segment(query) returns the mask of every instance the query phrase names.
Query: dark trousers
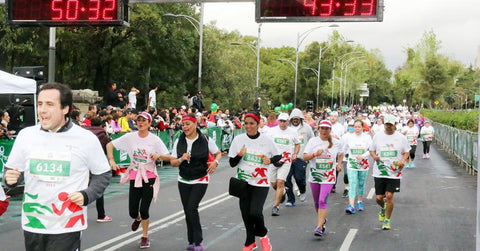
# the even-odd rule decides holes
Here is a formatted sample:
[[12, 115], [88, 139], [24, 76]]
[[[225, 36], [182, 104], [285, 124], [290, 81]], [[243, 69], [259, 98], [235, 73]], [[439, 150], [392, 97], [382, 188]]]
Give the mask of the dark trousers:
[[144, 220], [149, 219], [149, 209], [151, 202], [153, 198], [153, 185], [156, 179], [152, 178], [153, 179], [149, 179], [149, 183], [145, 183], [142, 179], [142, 187], [134, 187], [135, 180], [130, 180], [129, 201], [129, 213], [131, 218], [137, 219], [140, 212], [141, 219]]
[[240, 198], [239, 203], [240, 208], [242, 216], [246, 230], [246, 235], [245, 247], [255, 242], [255, 236], [263, 237], [267, 234], [268, 230], [265, 226], [263, 214], [263, 207], [269, 191], [269, 187], [259, 187], [247, 185], [246, 194], [243, 198]]
[[285, 184], [288, 189], [287, 190], [288, 202], [294, 203], [295, 201], [295, 196], [293, 190], [293, 189], [292, 177], [294, 177], [297, 185], [301, 194], [305, 193], [306, 189], [306, 162], [301, 159], [297, 158], [292, 164], [288, 175]]
[[410, 153], [410, 159], [413, 161], [415, 158], [415, 154], [417, 145], [411, 145], [411, 147], [410, 145], [411, 149], [409, 153]]
[[430, 146], [432, 141], [424, 141], [422, 142], [423, 146], [423, 153], [426, 154], [430, 152]]
[[188, 240], [189, 244], [194, 243], [199, 246], [203, 240], [202, 231], [198, 209], [200, 201], [201, 201], [205, 194], [208, 186], [208, 184], [186, 184], [178, 181], [178, 187], [184, 211], [187, 227], [187, 232]]
[[[80, 250], [81, 231], [75, 232], [59, 234], [41, 234], [24, 231], [25, 247], [26, 251], [75, 251]], [[2, 246], [8, 249], [5, 242]]]
[[102, 195], [101, 197], [96, 200], [97, 217], [97, 219], [102, 219], [106, 217], [105, 213], [104, 204], [104, 196]]

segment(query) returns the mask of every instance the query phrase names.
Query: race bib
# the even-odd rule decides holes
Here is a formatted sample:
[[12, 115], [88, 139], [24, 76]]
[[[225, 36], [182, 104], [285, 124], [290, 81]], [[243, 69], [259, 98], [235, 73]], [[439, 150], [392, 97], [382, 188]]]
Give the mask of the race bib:
[[59, 182], [69, 178], [70, 176], [70, 172], [71, 154], [68, 152], [38, 152], [34, 153], [30, 156], [29, 167], [30, 174], [35, 178], [47, 182]]
[[380, 157], [383, 158], [396, 158], [398, 155], [398, 151], [396, 150], [387, 150], [383, 151], [380, 151]]
[[354, 156], [358, 155], [361, 155], [365, 153], [366, 151], [366, 150], [362, 148], [360, 149], [352, 149], [354, 148], [350, 149], [351, 156], [352, 155], [356, 155]]
[[289, 143], [289, 138], [285, 138], [277, 137], [275, 139], [274, 137], [274, 142], [279, 145], [289, 145], [290, 141]]
[[263, 163], [263, 155], [257, 155], [249, 153], [245, 153], [243, 157], [243, 160], [247, 162], [249, 162], [249, 164], [253, 164], [262, 165]]
[[314, 182], [323, 183], [335, 183], [336, 177], [336, 175], [335, 170], [333, 166], [334, 162], [330, 159], [318, 158], [315, 161], [315, 167], [310, 169], [311, 175]]

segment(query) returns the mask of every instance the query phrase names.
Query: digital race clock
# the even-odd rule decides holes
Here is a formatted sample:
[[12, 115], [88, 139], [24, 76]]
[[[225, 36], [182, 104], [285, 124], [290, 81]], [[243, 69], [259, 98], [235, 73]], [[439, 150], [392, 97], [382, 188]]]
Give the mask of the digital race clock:
[[7, 10], [8, 22], [14, 25], [23, 26], [128, 26], [128, 0], [7, 0]]
[[383, 21], [383, 0], [256, 0], [256, 21], [259, 22], [344, 22], [348, 21], [357, 22], [361, 21], [370, 22], [375, 21], [379, 22]]

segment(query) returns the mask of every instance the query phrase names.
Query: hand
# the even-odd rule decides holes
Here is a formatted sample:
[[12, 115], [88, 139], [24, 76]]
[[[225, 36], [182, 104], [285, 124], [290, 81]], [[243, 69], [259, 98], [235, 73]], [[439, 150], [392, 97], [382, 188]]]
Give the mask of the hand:
[[316, 151], [318, 152], [315, 153], [315, 156], [319, 156], [324, 152], [322, 151], [324, 150], [320, 149]]
[[21, 174], [16, 167], [15, 169], [11, 170], [7, 170], [5, 174], [5, 181], [7, 185], [13, 185], [17, 183], [19, 178]]
[[378, 162], [379, 160], [380, 162], [380, 157], [377, 155], [373, 156], [372, 156], [374, 160]]
[[115, 171], [120, 169], [119, 168], [119, 167], [116, 163], [114, 159], [110, 159], [109, 162], [111, 169]]
[[83, 206], [84, 202], [84, 198], [82, 193], [78, 192], [75, 192], [71, 193], [68, 197], [71, 201], [79, 206]]
[[189, 152], [187, 152], [183, 154], [180, 158], [180, 162], [184, 161], [185, 160], [190, 161], [191, 156]]
[[156, 160], [161, 159], [163, 160], [164, 158], [165, 157], [161, 154], [151, 154], [150, 158], [155, 162]]
[[405, 164], [405, 159], [404, 161], [403, 159], [399, 161], [398, 164], [399, 168], [402, 169], [404, 168]]
[[343, 171], [342, 170], [341, 163], [337, 163], [336, 170], [339, 172]]
[[238, 152], [238, 156], [242, 157], [243, 156], [244, 156], [246, 152], [246, 149], [245, 144], [241, 149], [239, 153]]
[[211, 174], [215, 171], [218, 166], [218, 165], [217, 161], [213, 161], [209, 163], [209, 166], [207, 170], [208, 173]]
[[266, 157], [268, 156], [263, 156], [263, 164], [267, 165], [271, 164], [270, 158]]
[[296, 160], [297, 158], [297, 154], [293, 154], [292, 157], [292, 162]]

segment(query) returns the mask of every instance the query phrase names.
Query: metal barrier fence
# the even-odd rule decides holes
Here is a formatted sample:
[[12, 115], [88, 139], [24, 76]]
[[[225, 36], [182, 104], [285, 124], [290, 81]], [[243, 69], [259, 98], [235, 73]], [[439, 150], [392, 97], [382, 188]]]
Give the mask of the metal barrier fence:
[[446, 150], [454, 156], [467, 170], [470, 174], [474, 174], [478, 169], [478, 134], [470, 132], [471, 131], [461, 130], [448, 126], [439, 123], [433, 122], [432, 124], [434, 128], [435, 132], [434, 141], [440, 146]]
[[[219, 127], [213, 127], [209, 128], [200, 129], [203, 134], [208, 134], [215, 142], [218, 148], [222, 151], [228, 150], [232, 141], [235, 136], [245, 132], [244, 128], [240, 129], [230, 130], [225, 130]], [[173, 145], [175, 141], [180, 135], [182, 131], [175, 131], [168, 130], [164, 131], [152, 131], [152, 133], [158, 136], [164, 143], [169, 151], [171, 152]], [[13, 144], [15, 140], [0, 139], [0, 181], [2, 174], [4, 165], [7, 163], [8, 157], [12, 148]], [[114, 158], [117, 164], [123, 166], [128, 166], [130, 162], [127, 152], [114, 149]], [[124, 135], [125, 134], [115, 134], [111, 135], [112, 140], [120, 137]]]

